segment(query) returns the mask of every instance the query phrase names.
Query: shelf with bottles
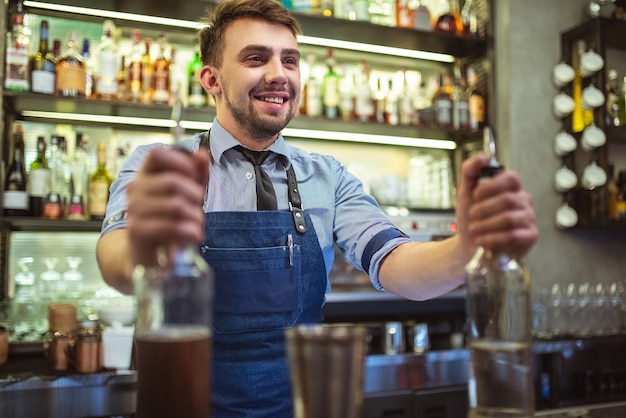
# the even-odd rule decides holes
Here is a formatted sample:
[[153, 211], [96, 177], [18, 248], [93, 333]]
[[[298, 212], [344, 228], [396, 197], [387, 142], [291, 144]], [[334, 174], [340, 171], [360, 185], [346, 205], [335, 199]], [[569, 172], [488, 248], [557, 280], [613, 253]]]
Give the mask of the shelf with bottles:
[[[346, 42], [350, 45], [332, 49], [335, 56], [337, 74], [356, 88], [356, 70], [364, 61], [371, 68], [369, 84], [373, 95], [385, 95], [384, 100], [389, 101], [387, 95], [391, 95], [391, 82], [393, 78], [393, 93], [399, 101], [406, 90], [413, 95], [414, 108], [418, 102], [430, 101], [434, 91], [431, 80], [444, 73], [452, 74], [452, 62], [479, 57], [485, 53], [485, 41], [436, 33], [421, 33], [404, 28], [377, 27], [373, 32], [371, 23], [334, 19], [340, 22], [329, 25], [325, 17], [305, 15], [301, 17], [305, 31], [320, 35], [322, 31], [327, 40]], [[97, 51], [101, 45], [99, 37], [103, 30], [101, 19], [94, 21], [93, 16], [77, 23], [72, 15], [53, 13], [48, 10], [35, 8], [35, 14], [30, 15], [29, 29], [32, 35], [31, 52], [34, 48], [36, 33], [43, 19], [50, 20], [48, 30], [49, 41], [55, 38], [63, 38], [67, 29], [79, 33], [76, 42], [84, 37], [90, 41], [91, 51]], [[186, 73], [187, 65], [195, 55], [190, 48], [194, 38], [193, 32], [188, 29], [182, 31], [178, 28], [172, 31], [168, 27], [168, 40], [176, 52], [176, 58], [172, 67], [176, 73], [170, 74], [171, 85], [176, 87], [184, 104], [189, 104], [192, 98], [186, 94], [190, 91], [190, 79]], [[135, 36], [135, 27], [148, 27], [141, 34], [144, 40], [159, 37], [163, 28], [152, 24], [122, 21], [115, 31], [120, 43], [118, 51], [121, 56], [132, 56], [131, 36]], [[147, 112], [148, 107], [130, 105], [125, 101], [116, 100], [120, 105], [102, 106], [94, 110], [97, 116], [107, 115], [139, 117]], [[327, 48], [302, 43], [303, 56], [316, 56], [318, 63], [323, 63]], [[189, 107], [185, 112], [192, 122], [200, 122], [210, 120], [214, 114], [210, 106], [207, 113]], [[39, 104], [27, 97], [19, 99], [20, 103], [14, 109], [20, 108], [30, 113], [29, 118], [41, 117], [41, 112], [32, 112]], [[425, 51], [448, 55], [442, 59], [427, 60], [408, 56], [418, 47]], [[150, 111], [162, 115], [154, 119], [168, 119], [170, 108], [150, 106]], [[418, 125], [418, 130], [406, 131], [409, 136], [425, 137], [421, 129], [425, 124], [416, 122], [412, 115], [410, 125]], [[87, 114], [93, 105], [79, 100], [80, 106], [67, 105], [69, 109], [81, 107], [81, 113]], [[378, 46], [397, 49], [393, 57], [374, 49]], [[414, 88], [402, 80], [398, 81], [398, 74], [409, 74], [414, 82]], [[172, 86], [169, 99], [156, 104], [170, 104], [176, 95]], [[437, 136], [451, 136], [451, 127], [446, 126], [442, 130], [446, 134]], [[464, 134], [454, 132], [453, 139], [464, 139]], [[327, 71], [326, 64], [317, 65], [317, 71]], [[302, 121], [298, 116], [293, 123], [295, 130]], [[145, 100], [142, 96], [140, 101], [155, 103], [154, 100]], [[153, 41], [151, 56], [155, 56]], [[95, 86], [99, 84], [98, 80], [92, 79]], [[377, 42], [373, 46], [363, 42]], [[162, 122], [167, 128], [171, 122]], [[121, 120], [117, 120], [107, 122], [115, 124]], [[362, 133], [363, 129], [358, 129], [356, 133]], [[211, 101], [205, 97], [205, 104]], [[95, 97], [100, 96], [96, 89]], [[123, 66], [119, 70], [123, 75]], [[426, 124], [429, 129], [433, 124]], [[391, 134], [399, 136], [404, 134]]]

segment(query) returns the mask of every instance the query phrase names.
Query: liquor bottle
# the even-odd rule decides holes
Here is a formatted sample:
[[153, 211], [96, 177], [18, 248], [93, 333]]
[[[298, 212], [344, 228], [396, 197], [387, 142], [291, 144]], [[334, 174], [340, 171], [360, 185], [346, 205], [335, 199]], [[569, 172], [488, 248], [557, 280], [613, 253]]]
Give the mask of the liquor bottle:
[[12, 16], [11, 21], [11, 28], [6, 35], [6, 49], [4, 87], [8, 90], [15, 91], [28, 91], [30, 87], [29, 52], [30, 38], [28, 29], [25, 24], [24, 20], [25, 14], [22, 0], [18, 0], [15, 11]]
[[340, 115], [342, 120], [349, 121], [354, 119], [355, 112], [354, 107], [355, 107], [354, 98], [355, 87], [354, 84], [354, 74], [349, 74], [344, 69], [344, 77], [341, 78], [339, 86], [340, 94], [340, 100], [339, 107]]
[[619, 190], [615, 176], [615, 168], [614, 164], [609, 164], [608, 167], [607, 172], [606, 195], [607, 201], [606, 205], [607, 209], [608, 219], [611, 221], [615, 221], [619, 219], [617, 207], [617, 198]]
[[44, 136], [37, 137], [37, 152], [35, 160], [30, 164], [29, 183], [29, 207], [31, 216], [38, 217], [42, 216], [45, 200], [50, 192], [51, 173], [46, 155], [47, 147]]
[[626, 125], [626, 76], [624, 76], [622, 84], [621, 93], [618, 100], [618, 112], [617, 112], [620, 125]]
[[41, 216], [48, 219], [58, 219], [62, 217], [63, 210], [62, 206], [60, 190], [62, 186], [59, 182], [59, 177], [63, 177], [56, 173], [61, 170], [57, 162], [59, 151], [60, 135], [53, 134], [50, 139], [50, 145], [48, 159], [48, 164], [50, 172], [50, 183], [49, 192], [46, 197], [43, 206], [43, 210]]
[[617, 183], [618, 190], [616, 198], [616, 207], [617, 217], [620, 222], [626, 221], [626, 170], [619, 171]]
[[469, 113], [469, 98], [467, 89], [465, 87], [465, 82], [461, 75], [460, 69], [457, 65], [454, 70], [454, 74], [452, 94], [452, 109], [453, 129], [460, 131], [465, 131], [469, 129], [470, 118]]
[[128, 69], [126, 66], [126, 57], [122, 55], [120, 58], [119, 66], [116, 74], [117, 92], [117, 101], [128, 101], [130, 98], [129, 84], [128, 75]]
[[199, 42], [196, 40], [194, 47], [194, 56], [190, 61], [187, 68], [188, 84], [188, 103], [190, 107], [203, 107], [207, 105], [207, 94], [200, 81], [200, 73], [203, 67], [203, 64], [201, 58]]
[[55, 90], [57, 95], [64, 96], [86, 97], [86, 66], [84, 61], [78, 50], [76, 34], [72, 32], [67, 34], [67, 49], [59, 59], [56, 64], [56, 86]]
[[141, 43], [141, 31], [137, 29], [134, 29], [131, 34], [132, 40], [131, 54], [130, 55], [128, 65], [128, 83], [129, 101], [137, 103], [141, 102], [142, 96], [142, 67], [143, 47]]
[[118, 48], [113, 37], [115, 32], [115, 24], [110, 20], [103, 21], [103, 34], [101, 38], [101, 42], [96, 53], [98, 71], [96, 87], [96, 98], [104, 100], [116, 100], [118, 86], [117, 82], [118, 60]]
[[398, 95], [394, 89], [393, 80], [391, 77], [388, 81], [388, 85], [387, 92], [385, 98], [385, 123], [392, 125], [399, 125], [399, 101]]
[[452, 129], [452, 88], [449, 75], [440, 72], [439, 77], [439, 86], [432, 98], [432, 102], [434, 107], [436, 125], [442, 129]]
[[51, 51], [49, 51], [49, 30], [48, 21], [43, 20], [40, 25], [40, 39], [38, 52], [31, 58], [31, 91], [37, 93], [50, 94], [54, 94], [55, 74], [55, 63], [53, 59]]
[[582, 94], [584, 74], [580, 68], [580, 61], [582, 56], [586, 51], [586, 42], [583, 40], [578, 40], [573, 47], [572, 61], [575, 72], [575, 76], [572, 85], [572, 97], [574, 101], [574, 109], [571, 115], [572, 132], [576, 133], [581, 132], [588, 126], [590, 125], [593, 119], [593, 109], [583, 109], [582, 102]]
[[154, 65], [152, 61], [151, 51], [152, 39], [150, 38], [144, 38], [144, 52], [141, 59], [141, 88], [142, 92], [141, 103], [151, 103], [154, 90]]
[[484, 127], [486, 119], [486, 111], [485, 96], [480, 92], [478, 84], [478, 78], [476, 73], [471, 67], [467, 69], [468, 94], [467, 92], [469, 107], [469, 130], [476, 132]]
[[67, 218], [80, 220], [85, 219], [86, 214], [85, 205], [85, 196], [87, 180], [88, 157], [83, 139], [83, 134], [79, 132], [76, 134], [74, 155], [70, 161], [71, 179], [70, 201], [67, 210]]
[[[165, 414], [195, 418], [212, 416], [210, 409], [211, 356], [214, 284], [214, 272], [200, 252], [198, 244], [187, 242], [154, 254], [153, 262], [135, 267], [132, 276], [138, 309], [135, 332], [136, 350], [136, 369], [139, 377], [137, 384], [137, 415], [144, 417], [151, 417]], [[169, 396], [178, 384], [167, 378], [173, 373], [193, 374], [194, 391], [180, 391], [174, 396]], [[150, 353], [158, 352], [166, 356], [179, 356], [184, 347], [186, 352], [184, 361], [172, 362], [163, 362]]]
[[386, 85], [383, 80], [383, 76], [377, 76], [375, 85], [376, 87], [373, 93], [373, 97], [375, 112], [375, 121], [379, 123], [386, 123]]
[[96, 98], [96, 91], [97, 75], [95, 67], [94, 58], [91, 53], [91, 48], [90, 41], [87, 37], [83, 41], [81, 56], [85, 65], [85, 94], [86, 98]]
[[608, 126], [620, 126], [621, 122], [619, 118], [619, 108], [620, 92], [621, 91], [618, 80], [618, 72], [614, 69], [610, 69], [608, 72], [608, 80], [606, 86], [606, 99], [605, 110], [606, 114], [605, 123]]
[[20, 123], [16, 123], [13, 135], [13, 154], [6, 172], [4, 186], [3, 212], [5, 216], [28, 216], [28, 205], [29, 201], [27, 191], [27, 175], [26, 175], [24, 154], [25, 150], [23, 127]]
[[415, 110], [413, 106], [413, 97], [415, 94], [415, 86], [411, 85], [407, 77], [407, 70], [402, 71], [401, 85], [399, 92], [398, 104], [399, 108], [399, 124], [406, 126], [413, 125], [415, 122]]
[[357, 118], [360, 122], [369, 122], [374, 118], [375, 110], [373, 99], [373, 93], [370, 84], [370, 71], [369, 66], [366, 61], [361, 61], [357, 78], [357, 82], [355, 98], [355, 111]]
[[409, 0], [397, 0], [396, 5], [396, 26], [406, 28], [414, 28], [414, 16], [415, 10], [409, 6]]
[[332, 48], [328, 48], [327, 53], [326, 66], [327, 64], [327, 71], [323, 78], [322, 89], [322, 99], [324, 114], [325, 117], [331, 119], [337, 119], [339, 112], [340, 93], [339, 88], [341, 76], [335, 71], [335, 65], [334, 52]]
[[320, 84], [314, 73], [315, 63], [315, 55], [311, 54], [307, 54], [307, 61], [310, 69], [308, 78], [305, 84], [304, 93], [304, 113], [308, 116], [317, 117], [322, 115], [322, 96]]
[[463, 24], [461, 19], [459, 5], [458, 0], [448, 0], [448, 11], [438, 17], [434, 29], [435, 31], [440, 32], [446, 33], [454, 35], [462, 35], [464, 31]]
[[422, 3], [422, 1], [418, 0], [418, 5], [414, 13], [414, 22], [413, 26], [416, 30], [427, 31], [433, 31], [432, 17], [430, 11], [427, 6]]
[[[504, 410], [508, 416], [525, 417], [532, 417], [535, 403], [532, 367], [531, 336], [531, 327], [532, 317], [530, 287], [531, 283], [529, 273], [515, 257], [507, 253], [506, 249], [494, 250], [479, 247], [466, 267], [467, 315], [469, 323], [469, 343], [470, 359], [469, 382], [469, 416], [501, 416]], [[489, 128], [485, 128], [486, 153], [492, 158], [481, 174], [481, 178], [489, 178], [503, 169], [495, 157], [495, 142]]]
[[162, 33], [157, 37], [157, 43], [159, 50], [154, 62], [154, 91], [152, 97], [152, 103], [157, 104], [169, 104], [171, 96], [171, 61], [168, 55], [168, 44], [166, 35]]
[[462, 8], [460, 13], [463, 30], [463, 34], [471, 38], [484, 38], [485, 34], [484, 31], [484, 27], [479, 26], [479, 20], [477, 10], [478, 2], [474, 0], [465, 0]]
[[112, 178], [107, 168], [107, 148], [105, 142], [99, 142], [97, 146], [97, 166], [95, 172], [92, 173], [89, 179], [89, 209], [90, 219], [100, 221], [104, 219], [107, 204], [109, 196], [109, 188], [112, 182]]

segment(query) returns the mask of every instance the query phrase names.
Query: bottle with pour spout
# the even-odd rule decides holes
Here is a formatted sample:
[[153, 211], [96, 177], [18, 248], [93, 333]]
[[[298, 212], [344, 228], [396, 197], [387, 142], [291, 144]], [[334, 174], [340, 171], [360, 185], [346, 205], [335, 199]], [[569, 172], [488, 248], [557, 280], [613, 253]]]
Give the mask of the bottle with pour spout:
[[[479, 247], [466, 267], [467, 313], [469, 328], [470, 367], [468, 384], [470, 409], [468, 417], [473, 418], [489, 417], [524, 418], [533, 416], [534, 406], [534, 394], [532, 370], [531, 335], [531, 309], [530, 276], [528, 270], [523, 267], [520, 261], [503, 249], [494, 250]], [[481, 179], [487, 179], [499, 173], [503, 168], [496, 158], [494, 137], [489, 127], [484, 129], [484, 143], [486, 152], [490, 158], [489, 164], [481, 172]]]
[[[138, 374], [137, 397], [137, 418], [163, 416], [178, 416], [190, 418], [205, 418], [211, 416], [212, 319], [213, 313], [214, 272], [202, 256], [197, 244], [183, 243], [169, 254], [165, 248], [157, 254], [158, 266], [144, 268], [138, 265], [133, 272], [134, 289], [137, 300], [137, 314], [135, 335], [136, 353], [136, 367]], [[173, 130], [175, 145], [171, 148], [183, 153], [190, 153], [177, 144], [183, 134], [180, 124], [182, 117], [182, 102], [178, 101], [173, 106], [172, 118], [177, 126]], [[194, 389], [180, 390], [181, 386]]]

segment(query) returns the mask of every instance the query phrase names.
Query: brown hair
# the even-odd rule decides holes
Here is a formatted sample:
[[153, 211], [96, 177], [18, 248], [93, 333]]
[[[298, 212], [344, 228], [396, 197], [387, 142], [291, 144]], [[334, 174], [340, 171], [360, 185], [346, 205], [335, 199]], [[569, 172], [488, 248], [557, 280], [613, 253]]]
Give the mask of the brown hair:
[[264, 20], [271, 23], [284, 25], [296, 36], [302, 33], [300, 24], [278, 0], [225, 0], [220, 3], [201, 21], [208, 26], [199, 31], [201, 57], [203, 64], [219, 68], [222, 64], [224, 44], [224, 35], [227, 28], [234, 21], [244, 18], [252, 18]]

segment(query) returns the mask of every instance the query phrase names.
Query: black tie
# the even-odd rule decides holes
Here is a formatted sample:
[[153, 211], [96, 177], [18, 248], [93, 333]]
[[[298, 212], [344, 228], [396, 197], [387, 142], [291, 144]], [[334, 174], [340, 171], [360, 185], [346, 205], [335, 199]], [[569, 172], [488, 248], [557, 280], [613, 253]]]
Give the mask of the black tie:
[[268, 175], [261, 167], [261, 165], [271, 152], [269, 151], [254, 151], [238, 145], [236, 148], [249, 162], [253, 164], [256, 178], [257, 206], [257, 210], [277, 210], [277, 202], [274, 189], [271, 181]]

